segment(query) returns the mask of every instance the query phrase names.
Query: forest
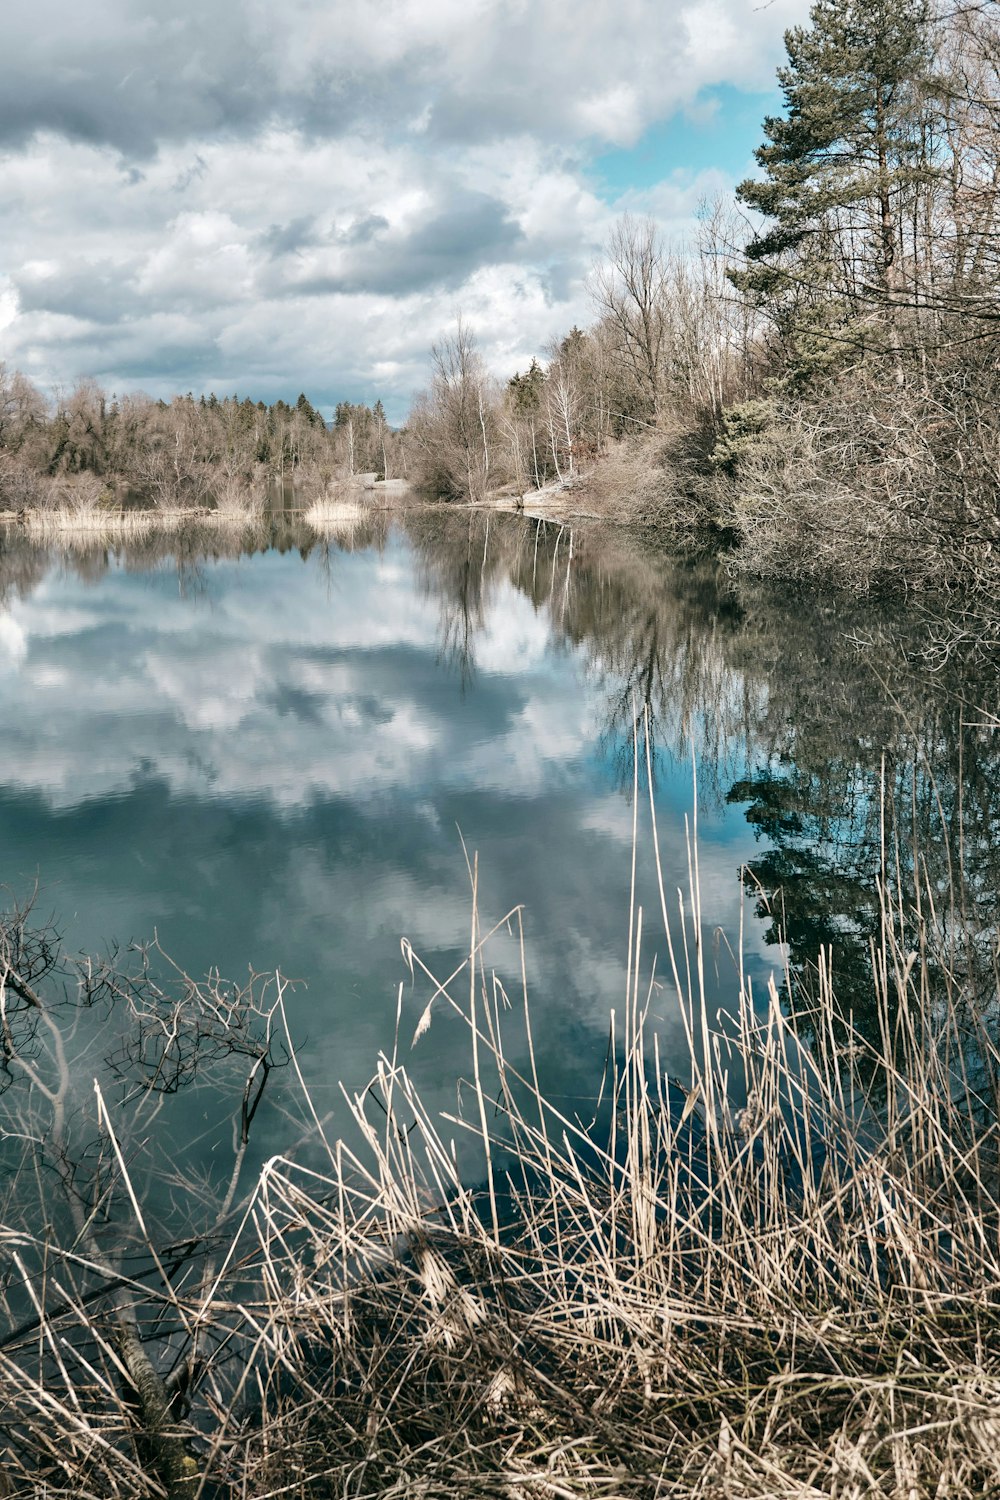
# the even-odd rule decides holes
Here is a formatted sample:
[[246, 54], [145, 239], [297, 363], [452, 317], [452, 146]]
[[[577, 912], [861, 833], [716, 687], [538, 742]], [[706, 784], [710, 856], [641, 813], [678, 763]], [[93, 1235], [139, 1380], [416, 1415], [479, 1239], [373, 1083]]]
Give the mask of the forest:
[[301, 487], [307, 500], [322, 494], [334, 478], [370, 473], [389, 478], [405, 476], [405, 452], [402, 437], [388, 425], [382, 404], [338, 403], [330, 426], [303, 392], [292, 405], [280, 399], [271, 405], [236, 396], [179, 396], [168, 402], [139, 395], [108, 396], [94, 381], [84, 380], [50, 404], [25, 376], [0, 366], [0, 511], [81, 513], [133, 507], [165, 512], [205, 507], [243, 517], [263, 510], [271, 485]]

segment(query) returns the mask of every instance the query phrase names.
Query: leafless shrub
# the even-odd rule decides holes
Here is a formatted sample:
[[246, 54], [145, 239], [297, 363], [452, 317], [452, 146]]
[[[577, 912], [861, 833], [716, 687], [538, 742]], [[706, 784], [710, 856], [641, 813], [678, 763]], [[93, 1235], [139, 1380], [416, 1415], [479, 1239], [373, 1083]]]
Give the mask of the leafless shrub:
[[849, 383], [840, 383], [820, 401], [776, 406], [771, 440], [741, 462], [729, 493], [728, 514], [741, 543], [737, 564], [752, 571], [822, 579], [861, 590], [880, 588], [993, 592], [1000, 572], [1000, 526], [996, 506], [997, 475], [1000, 471], [1000, 426], [983, 372], [941, 371], [923, 387], [899, 389], [860, 373]]
[[683, 425], [664, 423], [658, 431], [627, 438], [611, 445], [580, 481], [586, 512], [641, 526], [653, 526], [677, 542], [704, 537], [715, 522], [715, 491], [703, 481], [693, 436]]
[[267, 499], [267, 474], [260, 465], [248, 472], [222, 464], [208, 480], [209, 493], [215, 504], [214, 511], [209, 513], [223, 520], [237, 520], [258, 518], [263, 514]]
[[[188, 1365], [162, 1366], [178, 1343], [193, 1369], [211, 1335], [190, 1288], [180, 1293], [174, 1280], [185, 1268], [195, 1290], [214, 1281], [217, 1238], [234, 1207], [251, 1127], [270, 1069], [281, 1057], [272, 1050], [274, 999], [261, 979], [236, 988], [212, 974], [202, 985], [174, 970], [169, 989], [156, 983], [144, 952], [138, 964], [68, 960], [52, 930], [31, 925], [30, 909], [12, 910], [0, 918], [0, 1117], [8, 1175], [0, 1215], [0, 1233], [11, 1269], [0, 1281], [0, 1302], [5, 1328], [0, 1338], [0, 1431], [4, 1435], [6, 1493], [130, 1495], [195, 1493], [201, 1471], [191, 1451], [192, 1433], [182, 1420]], [[228, 1076], [236, 1084], [233, 1154], [229, 1176], [216, 1197], [173, 1165], [154, 1127], [167, 1095]], [[182, 1213], [169, 1238], [140, 1186], [151, 1181], [172, 1189]]]
[[0, 452], [0, 509], [19, 512], [39, 504], [46, 495], [48, 486], [45, 479], [28, 463], [10, 454]]

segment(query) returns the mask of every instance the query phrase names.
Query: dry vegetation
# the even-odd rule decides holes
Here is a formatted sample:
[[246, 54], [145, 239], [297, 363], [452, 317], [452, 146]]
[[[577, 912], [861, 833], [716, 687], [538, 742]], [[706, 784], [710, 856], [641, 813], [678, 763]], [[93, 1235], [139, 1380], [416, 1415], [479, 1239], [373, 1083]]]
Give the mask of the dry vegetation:
[[330, 427], [303, 394], [293, 407], [280, 400], [269, 406], [248, 399], [180, 396], [168, 403], [137, 394], [112, 399], [90, 381], [50, 403], [22, 374], [0, 365], [0, 516], [20, 518], [38, 526], [71, 530], [101, 525], [112, 531], [122, 515], [144, 514], [147, 523], [195, 514], [220, 527], [258, 524], [272, 496], [293, 491], [300, 505], [309, 503], [337, 482], [360, 485], [363, 474], [405, 474], [405, 447], [402, 435], [388, 427], [380, 402], [372, 409], [340, 402]]
[[349, 493], [341, 495], [329, 495], [314, 501], [304, 513], [304, 518], [308, 524], [318, 530], [364, 521], [371, 508], [360, 496], [353, 496]]
[[858, 592], [888, 588], [975, 593], [985, 600], [997, 591], [1000, 533], [997, 494], [1000, 430], [996, 422], [993, 356], [983, 365], [964, 354], [960, 361], [946, 362], [918, 388], [900, 391], [859, 375], [851, 384], [829, 388], [813, 405], [773, 403], [767, 433], [746, 451], [722, 505], [722, 513], [740, 539], [735, 564], [749, 572], [781, 574], [847, 586]]
[[[713, 1021], [705, 1008], [696, 846], [689, 903], [662, 892], [656, 928], [669, 934], [663, 990], [649, 985], [650, 917], [632, 904], [626, 995], [613, 1028], [599, 1125], [589, 1129], [544, 1096], [526, 994], [505, 990], [474, 904], [468, 959], [452, 976], [433, 976], [403, 947], [427, 994], [423, 1014], [404, 1023], [366, 1091], [350, 1100], [359, 1144], [329, 1141], [307, 1166], [276, 1156], [237, 1208], [240, 1144], [248, 1137], [263, 1060], [282, 1054], [282, 989], [232, 993], [218, 982], [168, 992], [104, 977], [145, 1039], [126, 1059], [145, 1079], [142, 1109], [166, 1070], [193, 1068], [200, 1049], [236, 1074], [233, 1185], [196, 1238], [156, 1245], [131, 1182], [139, 1172], [124, 1144], [126, 1103], [102, 1105], [98, 1147], [65, 1171], [71, 1149], [56, 1079], [64, 1031], [48, 1001], [46, 957], [8, 920], [4, 964], [6, 1071], [27, 1085], [21, 1121], [56, 1121], [37, 1155], [54, 1175], [45, 1192], [76, 1206], [73, 1233], [41, 1235], [10, 1192], [5, 1212], [8, 1309], [20, 1283], [30, 1294], [0, 1342], [6, 1493], [64, 1495], [655, 1497], [984, 1495], [1000, 1484], [997, 1230], [1000, 1225], [994, 1001], [980, 1010], [962, 983], [960, 910], [887, 874], [874, 961], [876, 1030], [861, 1035], [836, 1001], [836, 955], [821, 954], [806, 1046], [772, 991], [733, 995], [733, 1015]], [[470, 1065], [457, 1116], [431, 1118], [410, 1083], [404, 1055], [445, 1010], [466, 1024]], [[106, 1230], [80, 1207], [99, 1182], [102, 1199], [131, 1204], [130, 1256], [110, 1264]], [[665, 1078], [655, 1014], [679, 1005], [690, 1047], [686, 1078]], [[482, 1170], [476, 1187], [459, 1167], [473, 1144]], [[503, 1036], [514, 1027], [528, 1043], [513, 1063]], [[519, 933], [517, 910], [499, 926]], [[28, 1261], [46, 1274], [24, 1281]]]

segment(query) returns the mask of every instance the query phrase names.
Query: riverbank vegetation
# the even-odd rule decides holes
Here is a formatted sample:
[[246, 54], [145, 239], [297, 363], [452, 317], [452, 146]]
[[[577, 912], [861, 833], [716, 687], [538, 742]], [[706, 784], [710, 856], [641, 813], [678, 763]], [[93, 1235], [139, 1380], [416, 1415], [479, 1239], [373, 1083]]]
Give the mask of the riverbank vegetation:
[[0, 511], [67, 528], [113, 525], [114, 517], [141, 512], [166, 519], [194, 511], [239, 524], [260, 516], [270, 495], [290, 489], [308, 506], [345, 487], [360, 488], [363, 478], [399, 479], [406, 473], [404, 437], [389, 427], [382, 407], [340, 402], [329, 426], [303, 393], [292, 406], [281, 400], [269, 406], [249, 399], [184, 396], [165, 403], [138, 395], [110, 396], [88, 380], [50, 404], [20, 373], [0, 368]]
[[[621, 1496], [983, 1495], [1000, 1483], [995, 1419], [1000, 1390], [995, 1293], [999, 1212], [995, 1023], [964, 992], [957, 904], [927, 889], [916, 912], [890, 858], [879, 884], [871, 1034], [837, 1001], [836, 958], [822, 953], [805, 1035], [771, 993], [734, 993], [731, 1015], [708, 1017], [696, 876], [687, 901], [646, 916], [633, 904], [622, 1000], [590, 1122], [543, 1095], [531, 1043], [530, 1006], [514, 971], [494, 967], [492, 935], [520, 929], [517, 910], [488, 927], [474, 906], [468, 957], [456, 974], [433, 976], [404, 942], [417, 985], [367, 1089], [350, 1099], [355, 1138], [328, 1143], [306, 1100], [291, 1114], [300, 1151], [271, 1157], [247, 1191], [241, 1182], [259, 1102], [277, 1067], [297, 1067], [283, 1012], [284, 982], [156, 984], [149, 964], [68, 963], [49, 932], [14, 912], [3, 918], [5, 1148], [21, 1157], [5, 1191], [0, 1406], [5, 1494], [64, 1496]], [[469, 1068], [453, 1115], [429, 1115], [407, 1076], [406, 1052], [439, 1024], [465, 1025]], [[219, 1138], [209, 1180], [157, 1150], [179, 1101], [193, 1090]], [[656, 1015], [676, 1007], [689, 1040], [685, 1077], [664, 1076]], [[98, 1089], [77, 1089], [69, 1059], [81, 1043]], [[652, 949], [663, 947], [660, 985], [649, 987]]]
[[593, 327], [572, 330], [503, 388], [490, 381], [465, 326], [436, 351], [433, 382], [410, 422], [415, 472], [436, 493], [474, 496], [585, 481], [587, 507], [683, 533], [716, 531], [733, 543], [738, 564], [753, 571], [846, 583], [850, 587], [995, 588], [1000, 523], [996, 502], [1000, 433], [997, 417], [1000, 139], [1000, 8], [994, 3], [938, 7], [921, 0], [817, 0], [809, 24], [786, 34], [787, 63], [779, 72], [784, 112], [764, 121], [758, 176], [740, 185], [735, 204], [706, 207], [698, 244], [673, 252], [649, 221], [620, 220], [592, 277]]

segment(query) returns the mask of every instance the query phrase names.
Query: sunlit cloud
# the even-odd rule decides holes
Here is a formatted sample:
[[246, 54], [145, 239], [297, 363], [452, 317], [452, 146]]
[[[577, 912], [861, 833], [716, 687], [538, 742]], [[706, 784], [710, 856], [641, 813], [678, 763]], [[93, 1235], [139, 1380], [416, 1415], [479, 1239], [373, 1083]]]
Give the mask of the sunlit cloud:
[[7, 16], [0, 68], [0, 205], [5, 231], [0, 298], [5, 357], [50, 389], [86, 373], [115, 389], [143, 387], [155, 395], [214, 388], [273, 399], [305, 387], [320, 404], [381, 394], [398, 420], [427, 373], [428, 349], [461, 311], [477, 329], [493, 368], [505, 375], [574, 322], [587, 323], [586, 275], [617, 211], [654, 212], [671, 239], [688, 233], [700, 199], [733, 186], [725, 172], [703, 165], [691, 172], [683, 134], [653, 181], [599, 190], [589, 166], [608, 148], [632, 149], [652, 126], [676, 116], [692, 149], [702, 121], [721, 114], [713, 89], [764, 90], [771, 85], [784, 27], [806, 13], [805, 0], [699, 0], [665, 9], [651, 0], [518, 3], [397, 0], [394, 5], [296, 0], [276, 16], [258, 0], [222, 0], [208, 9], [189, 0], [155, 11], [143, 0], [103, 0], [85, 7], [45, 0]]

